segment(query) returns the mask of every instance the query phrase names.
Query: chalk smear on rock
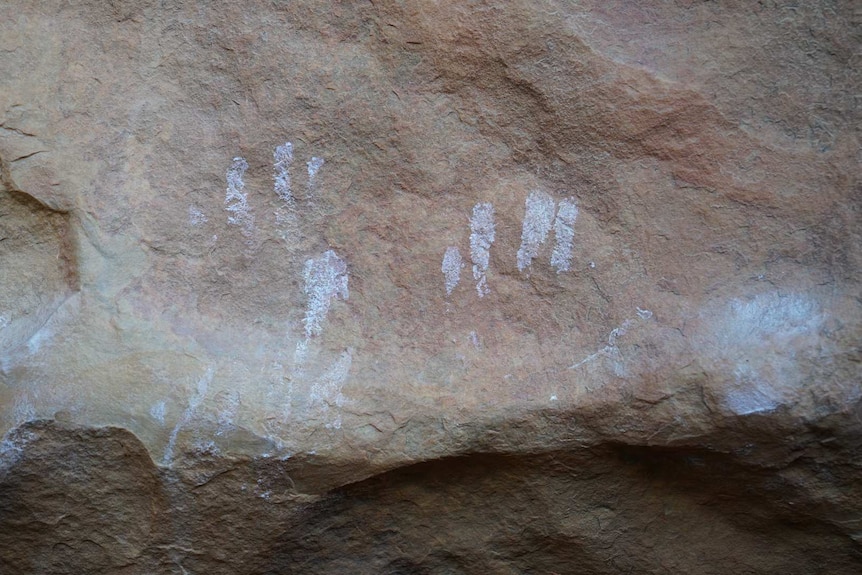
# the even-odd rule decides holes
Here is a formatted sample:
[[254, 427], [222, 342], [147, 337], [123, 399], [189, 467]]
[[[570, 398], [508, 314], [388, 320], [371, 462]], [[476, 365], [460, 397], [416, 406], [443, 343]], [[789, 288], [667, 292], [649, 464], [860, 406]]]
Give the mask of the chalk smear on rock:
[[343, 352], [333, 365], [312, 385], [309, 395], [309, 402], [324, 414], [333, 408], [339, 410], [334, 419], [324, 425], [327, 429], [340, 429], [342, 424], [340, 408], [344, 406], [347, 400], [343, 394], [342, 389], [348, 378], [352, 362], [353, 349], [349, 348]]
[[517, 253], [517, 262], [518, 270], [522, 272], [531, 266], [532, 260], [537, 256], [539, 248], [546, 240], [551, 229], [554, 218], [555, 201], [549, 194], [539, 191], [533, 191], [526, 199], [526, 209], [522, 227], [521, 244]]
[[494, 209], [492, 203], [479, 203], [474, 206], [470, 223], [471, 233], [470, 237], [471, 259], [473, 264], [472, 269], [474, 279], [477, 283], [476, 288], [480, 298], [491, 292], [487, 285], [487, 271], [489, 267], [490, 255], [490, 248], [495, 239]]
[[293, 147], [292, 143], [288, 141], [281, 145], [276, 147], [273, 154], [274, 166], [274, 190], [278, 197], [286, 204], [292, 206], [295, 200], [291, 188], [291, 180], [289, 172], [289, 168], [293, 161]]
[[574, 233], [574, 225], [579, 212], [574, 200], [570, 199], [564, 199], [559, 204], [556, 218], [554, 222], [555, 244], [551, 258], [551, 265], [560, 273], [565, 272], [570, 270], [572, 257]]
[[215, 372], [215, 368], [211, 366], [198, 381], [195, 390], [190, 397], [188, 405], [177, 422], [171, 433], [161, 462], [166, 465], [171, 463], [174, 457], [174, 451], [180, 430], [191, 422], [204, 399], [208, 391], [209, 385], [212, 383]]
[[304, 320], [306, 339], [322, 333], [322, 326], [330, 308], [332, 299], [339, 298], [347, 300], [349, 295], [347, 265], [333, 250], [328, 250], [320, 257], [316, 259], [312, 258], [306, 261], [304, 273], [305, 285], [305, 291], [308, 298], [307, 308]]
[[457, 247], [449, 246], [445, 251], [442, 262], [441, 270], [444, 275], [445, 288], [447, 296], [451, 294], [460, 281], [460, 272], [464, 265], [460, 252]]
[[309, 199], [316, 195], [317, 191], [317, 179], [318, 173], [325, 163], [325, 159], [318, 157], [313, 157], [306, 163], [308, 176], [307, 185], [307, 192]]
[[190, 205], [188, 208], [188, 221], [190, 225], [195, 227], [200, 226], [206, 223], [208, 219], [204, 212], [196, 206]]
[[228, 223], [240, 227], [243, 235], [250, 238], [254, 231], [254, 217], [249, 206], [243, 178], [249, 166], [246, 160], [241, 157], [236, 157], [233, 161], [226, 174], [227, 186], [225, 200], [225, 209], [228, 213]]

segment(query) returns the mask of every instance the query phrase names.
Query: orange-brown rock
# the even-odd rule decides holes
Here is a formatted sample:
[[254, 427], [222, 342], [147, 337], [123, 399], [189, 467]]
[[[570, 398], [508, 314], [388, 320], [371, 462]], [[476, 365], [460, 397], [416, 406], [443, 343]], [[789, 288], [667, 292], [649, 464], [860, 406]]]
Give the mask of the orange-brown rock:
[[860, 28], [852, 1], [781, 3], [592, 0], [292, 2], [10, 1], [0, 28], [0, 435], [0, 573], [857, 573], [861, 568], [862, 319], [858, 109]]

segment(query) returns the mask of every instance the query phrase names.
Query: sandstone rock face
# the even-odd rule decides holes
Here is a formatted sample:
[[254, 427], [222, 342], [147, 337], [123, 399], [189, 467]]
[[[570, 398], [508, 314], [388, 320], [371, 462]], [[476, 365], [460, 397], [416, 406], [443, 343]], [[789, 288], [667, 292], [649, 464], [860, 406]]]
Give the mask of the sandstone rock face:
[[0, 434], [0, 572], [18, 573], [858, 573], [862, 567], [862, 315], [858, 111], [860, 29], [854, 3], [655, 2], [540, 0], [496, 2], [154, 2], [13, 2], [0, 25]]

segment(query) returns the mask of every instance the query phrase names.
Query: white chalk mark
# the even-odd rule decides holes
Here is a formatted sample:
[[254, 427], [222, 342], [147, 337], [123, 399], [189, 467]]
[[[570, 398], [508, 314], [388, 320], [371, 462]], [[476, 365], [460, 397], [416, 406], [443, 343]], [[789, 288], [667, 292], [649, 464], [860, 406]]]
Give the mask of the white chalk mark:
[[642, 319], [650, 319], [653, 317], [653, 313], [650, 310], [646, 309], [642, 309], [638, 307], [636, 307], [637, 312], [638, 316]]
[[149, 414], [157, 421], [164, 426], [165, 421], [166, 411], [166, 405], [165, 401], [161, 401], [151, 406]]
[[50, 341], [52, 333], [50, 325], [46, 324], [27, 341], [27, 348], [30, 355], [36, 355], [42, 347], [44, 343]]
[[254, 230], [254, 217], [248, 204], [247, 195], [244, 191], [245, 185], [243, 179], [245, 173], [248, 168], [248, 164], [244, 158], [236, 157], [227, 172], [226, 176], [228, 185], [225, 200], [225, 210], [229, 212], [228, 223], [240, 226], [245, 237], [252, 237]]
[[619, 355], [619, 349], [617, 345], [617, 339], [625, 335], [632, 324], [632, 320], [627, 319], [619, 326], [613, 329], [608, 336], [607, 345], [596, 352], [586, 357], [580, 361], [568, 367], [568, 369], [575, 369], [583, 365], [591, 362], [601, 357], [615, 357]]
[[302, 374], [301, 367], [305, 362], [308, 356], [308, 348], [309, 338], [304, 338], [306, 339], [301, 340], [296, 344], [294, 356], [294, 363], [296, 364], [298, 372]]
[[783, 400], [781, 391], [771, 384], [764, 381], [756, 369], [749, 365], [741, 363], [734, 369], [735, 382], [736, 386], [728, 388], [725, 395], [724, 404], [737, 415], [745, 415], [774, 410], [782, 404]]
[[304, 319], [306, 339], [322, 333], [322, 325], [330, 308], [331, 300], [339, 297], [345, 300], [349, 299], [347, 265], [334, 251], [329, 250], [319, 258], [306, 260], [304, 273], [305, 281], [305, 291], [308, 298], [307, 311]]
[[299, 223], [299, 219], [293, 208], [286, 204], [276, 209], [275, 214], [275, 220], [278, 227], [279, 237], [283, 240], [291, 242], [298, 236]]
[[[322, 375], [311, 387], [309, 395], [309, 402], [311, 406], [317, 407], [324, 413], [328, 412], [330, 408], [341, 408], [346, 402], [346, 397], [342, 394], [342, 389], [348, 378], [352, 362], [353, 349], [345, 350], [327, 372]], [[335, 418], [332, 422], [325, 424], [325, 427], [337, 429], [341, 428], [341, 414], [337, 413]]]
[[313, 157], [306, 163], [308, 178], [307, 183], [308, 197], [312, 197], [315, 195], [317, 188], [317, 175], [319, 171], [323, 166], [325, 162], [324, 158]]
[[555, 203], [553, 198], [545, 192], [534, 191], [526, 198], [526, 210], [523, 222], [521, 244], [517, 254], [517, 265], [520, 272], [530, 267], [532, 260], [537, 256], [539, 248], [546, 240], [551, 228], [554, 219]]
[[574, 224], [578, 215], [578, 209], [573, 199], [564, 199], [559, 204], [556, 218], [554, 222], [555, 244], [551, 258], [551, 265], [556, 269], [558, 273], [569, 271], [571, 262], [574, 236]]
[[609, 346], [605, 346], [605, 347], [594, 353], [586, 357], [580, 361], [570, 366], [569, 365], [569, 369], [575, 369], [585, 364], [592, 362], [600, 357], [612, 355], [616, 348]]
[[477, 281], [477, 291], [480, 298], [491, 292], [488, 287], [486, 274], [489, 266], [489, 250], [495, 239], [494, 209], [491, 203], [479, 203], [474, 206], [470, 223], [471, 234], [470, 241], [473, 278]]
[[284, 144], [276, 147], [273, 154], [274, 164], [274, 191], [286, 204], [292, 205], [295, 199], [292, 192], [289, 172], [289, 168], [293, 161], [293, 146], [291, 142], [287, 142]]
[[446, 250], [442, 262], [442, 267], [441, 269], [445, 279], [445, 287], [447, 296], [449, 296], [460, 281], [460, 273], [464, 265], [460, 252], [457, 247], [449, 246]]
[[13, 405], [13, 420], [16, 425], [19, 425], [36, 419], [36, 411], [32, 403], [28, 394], [23, 394], [25, 395], [15, 397]]
[[202, 225], [208, 221], [208, 219], [202, 210], [195, 206], [191, 204], [188, 208], [188, 221], [190, 225], [196, 227]]
[[187, 407], [176, 424], [170, 435], [163, 458], [163, 463], [168, 464], [172, 461], [178, 435], [182, 427], [188, 424], [201, 404], [207, 392], [209, 384], [211, 383], [214, 375], [214, 368], [210, 366], [198, 382], [195, 390], [191, 396]]
[[4, 479], [6, 474], [18, 463], [29, 445], [39, 439], [39, 435], [28, 430], [22, 427], [13, 427], [6, 432], [0, 442], [0, 479]]
[[613, 347], [616, 347], [616, 339], [625, 335], [626, 335], [628, 329], [631, 324], [631, 320], [625, 320], [621, 325], [614, 329], [610, 332], [608, 340], [608, 344]]
[[282, 204], [275, 210], [275, 218], [280, 238], [289, 241], [298, 235], [298, 218], [295, 212], [296, 202], [291, 183], [290, 168], [293, 162], [293, 145], [289, 141], [276, 147], [273, 153], [274, 169], [274, 190], [277, 196], [282, 200]]
[[[704, 326], [691, 334], [697, 351], [707, 350], [702, 359], [707, 373], [719, 374], [728, 380], [723, 387], [723, 406], [737, 415], [743, 415], [774, 410], [783, 405], [800, 401], [804, 393], [817, 393], [810, 376], [810, 362], [821, 361], [835, 351], [828, 338], [822, 336], [828, 317], [819, 300], [804, 294], [768, 292], [753, 296], [717, 303], [703, 311]], [[859, 396], [859, 385], [855, 384], [849, 389], [836, 386], [829, 393], [846, 393], [844, 401], [856, 401]]]
[[232, 391], [227, 393], [223, 393], [217, 396], [218, 412], [218, 426], [215, 435], [220, 436], [234, 429], [236, 417], [240, 406], [240, 395], [238, 391]]

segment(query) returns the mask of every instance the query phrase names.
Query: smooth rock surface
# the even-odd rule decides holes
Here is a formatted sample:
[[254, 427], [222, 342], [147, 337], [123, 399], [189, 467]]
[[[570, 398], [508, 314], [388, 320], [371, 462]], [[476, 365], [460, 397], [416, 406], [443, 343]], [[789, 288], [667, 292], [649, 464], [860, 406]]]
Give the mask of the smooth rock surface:
[[28, 2], [12, 0], [0, 22], [0, 448], [0, 571], [17, 573], [855, 573], [862, 569], [862, 316], [858, 106], [860, 29], [854, 3], [653, 2], [540, 0], [478, 2]]

